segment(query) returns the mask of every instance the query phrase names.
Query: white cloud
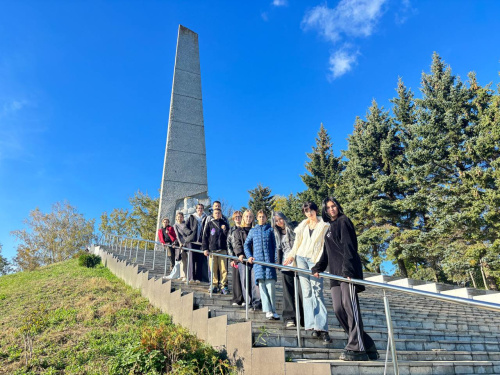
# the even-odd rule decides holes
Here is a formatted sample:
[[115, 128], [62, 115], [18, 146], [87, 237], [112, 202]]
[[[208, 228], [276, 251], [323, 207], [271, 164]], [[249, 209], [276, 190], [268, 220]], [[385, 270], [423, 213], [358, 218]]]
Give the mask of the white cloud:
[[356, 64], [359, 51], [355, 51], [349, 46], [345, 46], [335, 51], [330, 55], [329, 62], [330, 67], [329, 67], [331, 74], [330, 78], [335, 79], [341, 76], [350, 71], [355, 64]]
[[302, 21], [302, 29], [307, 30], [314, 29], [327, 40], [335, 45], [343, 42], [344, 45], [331, 53], [329, 60], [331, 74], [330, 78], [336, 79], [351, 70], [356, 63], [359, 52], [353, 48], [351, 44], [346, 42], [350, 42], [358, 38], [366, 38], [373, 34], [377, 23], [384, 13], [384, 6], [388, 0], [341, 0], [335, 8], [330, 8], [326, 5], [319, 5], [313, 8], [306, 13]]
[[382, 7], [387, 0], [343, 0], [334, 8], [330, 8], [326, 5], [321, 5], [314, 8], [307, 12], [301, 24], [305, 30], [315, 28], [328, 40], [335, 42], [339, 41], [344, 36], [360, 37], [359, 36], [367, 37], [371, 35], [377, 22], [383, 13]]
[[0, 116], [4, 116], [15, 113], [16, 112], [20, 110], [28, 104], [29, 103], [25, 100], [13, 100], [6, 102], [3, 105], [1, 113], [0, 111]]
[[33, 121], [31, 117], [26, 115], [26, 110], [36, 105], [33, 101], [14, 99], [0, 101], [0, 167], [4, 160], [9, 159], [26, 160], [34, 157], [28, 144], [32, 143], [32, 139], [38, 139], [40, 133], [46, 131], [40, 127], [37, 121]]
[[268, 13], [266, 12], [262, 12], [261, 14], [261, 18], [265, 21], [267, 22], [269, 20]]
[[285, 6], [289, 5], [287, 0], [273, 0], [272, 5], [276, 7]]
[[410, 17], [418, 13], [416, 9], [412, 7], [410, 0], [402, 0], [399, 8], [395, 15], [395, 22], [400, 25], [404, 24]]

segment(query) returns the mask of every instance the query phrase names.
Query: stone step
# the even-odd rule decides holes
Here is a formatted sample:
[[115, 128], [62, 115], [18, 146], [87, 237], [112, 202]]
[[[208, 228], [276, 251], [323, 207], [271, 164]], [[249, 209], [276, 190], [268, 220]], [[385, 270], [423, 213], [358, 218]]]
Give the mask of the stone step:
[[489, 302], [493, 303], [500, 304], [500, 293], [490, 293], [492, 294], [479, 295], [473, 296], [473, 299], [482, 301]]
[[[500, 374], [500, 361], [402, 361], [398, 361], [399, 374], [403, 375], [424, 374], [428, 375], [433, 374]], [[331, 374], [354, 375], [380, 375], [384, 373], [385, 362], [381, 360], [364, 362], [352, 362], [336, 360], [295, 360], [291, 363], [329, 363], [331, 367]], [[392, 363], [387, 363], [387, 374], [394, 374], [393, 370]]]
[[[500, 352], [479, 352], [456, 351], [438, 350], [433, 350], [429, 351], [397, 351], [398, 361], [483, 361], [500, 361]], [[299, 359], [326, 359], [337, 360], [344, 349], [312, 348], [286, 348], [285, 352], [287, 358], [294, 360]], [[386, 347], [379, 349], [380, 360], [385, 360], [386, 354]], [[391, 360], [391, 356], [389, 353], [389, 360]]]
[[401, 278], [403, 279], [398, 279], [390, 281], [387, 281], [388, 284], [405, 287], [408, 288], [413, 288], [414, 286], [423, 285], [429, 284], [429, 282], [421, 280], [418, 280], [406, 278]]
[[[395, 342], [398, 353], [400, 374], [477, 373], [500, 373], [500, 317], [497, 313], [391, 291], [389, 297], [395, 333]], [[375, 341], [381, 355], [381, 360], [366, 362], [344, 362], [337, 359], [346, 342], [346, 336], [338, 324], [332, 310], [329, 289], [325, 288], [325, 302], [329, 311], [330, 334], [334, 342], [326, 347], [318, 340], [311, 337], [309, 332], [301, 331], [301, 340], [302, 348], [298, 348], [295, 328], [284, 328], [284, 321], [268, 321], [262, 311], [249, 311], [249, 317], [252, 322], [252, 334], [255, 347], [286, 347], [286, 358], [294, 362], [286, 362], [287, 366], [298, 365], [302, 363], [317, 363], [330, 364], [331, 374], [382, 374], [384, 370], [384, 362], [387, 339], [382, 292], [379, 288], [368, 287], [366, 292], [359, 295], [365, 327]], [[173, 280], [171, 288], [183, 290], [183, 294], [193, 292], [196, 306], [208, 306], [211, 316], [227, 315], [229, 324], [245, 321], [245, 309], [231, 304], [232, 295], [214, 295], [211, 299], [207, 291], [209, 284], [187, 284]], [[420, 288], [432, 287], [446, 291], [437, 284], [398, 278], [379, 277], [382, 275], [366, 275], [378, 277], [379, 281], [407, 287]], [[165, 259], [165, 252], [156, 252], [155, 271], [149, 271], [150, 277], [160, 277], [164, 275]], [[277, 306], [280, 311], [282, 304], [281, 277], [277, 280]], [[152, 252], [147, 252], [147, 263], [139, 269], [152, 268]], [[392, 373], [392, 364], [388, 363], [388, 374]], [[142, 262], [140, 250], [137, 261]], [[492, 294], [480, 291], [485, 297]], [[232, 285], [231, 272], [228, 276]], [[474, 293], [467, 290], [468, 295]], [[166, 271], [170, 270], [169, 263]]]
[[472, 288], [467, 288], [460, 288], [442, 291], [441, 293], [444, 294], [459, 297], [472, 299], [474, 296], [478, 296], [492, 294], [497, 294], [499, 293], [494, 292], [493, 293], [485, 290], [483, 290]]
[[[500, 352], [500, 346], [498, 340], [494, 342], [474, 343], [465, 342], [450, 340], [440, 340], [432, 341], [416, 339], [409, 340], [407, 339], [399, 339], [395, 338], [396, 349], [406, 351], [427, 351], [441, 349], [441, 350], [474, 352], [479, 351], [487, 351]], [[254, 346], [279, 347], [298, 347], [297, 336], [284, 336], [276, 333], [269, 329], [265, 329], [260, 332], [253, 332], [253, 340]], [[346, 344], [346, 338], [339, 338], [332, 335], [332, 343], [325, 346], [321, 341], [310, 336], [305, 336], [301, 337], [301, 343], [303, 348], [320, 348], [343, 349]], [[373, 338], [376, 345], [381, 350], [386, 348], [388, 340], [379, 338]]]
[[[455, 335], [459, 334], [473, 336], [483, 336], [488, 332], [491, 336], [500, 337], [500, 328], [494, 324], [478, 324], [478, 322], [459, 324], [455, 321], [450, 323], [449, 320], [424, 321], [414, 320], [409, 320], [405, 315], [401, 320], [397, 315], [392, 318], [394, 328], [396, 332], [405, 332], [417, 330], [428, 336], [434, 331], [440, 333], [445, 331]], [[245, 317], [245, 308], [240, 306], [236, 307], [231, 306], [230, 296], [203, 297], [195, 293], [195, 303], [199, 306], [206, 306], [220, 314], [227, 314], [229, 319], [239, 321]], [[364, 311], [363, 316], [365, 327], [386, 327], [385, 320], [385, 316], [381, 315], [377, 318], [375, 318]], [[338, 322], [336, 318], [333, 314], [329, 314], [328, 321], [330, 327], [338, 326]], [[259, 312], [263, 317], [265, 313]], [[226, 301], [221, 301], [223, 297]], [[260, 316], [253, 314], [252, 316]], [[280, 313], [280, 308], [277, 312]]]

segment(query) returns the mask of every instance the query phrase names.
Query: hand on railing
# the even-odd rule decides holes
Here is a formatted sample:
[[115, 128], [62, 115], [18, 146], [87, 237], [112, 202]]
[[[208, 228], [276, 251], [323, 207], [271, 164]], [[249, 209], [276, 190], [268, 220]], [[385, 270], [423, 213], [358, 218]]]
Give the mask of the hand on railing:
[[249, 257], [248, 259], [248, 263], [253, 264], [254, 258], [255, 257]]
[[208, 257], [209, 255], [209, 251], [207, 250], [206, 249], [203, 253], [204, 255]]
[[241, 261], [242, 263], [244, 259], [244, 255], [243, 254], [239, 256], [240, 263]]
[[294, 259], [294, 257], [289, 257], [284, 261], [283, 265], [287, 266], [288, 265], [292, 263], [293, 263]]

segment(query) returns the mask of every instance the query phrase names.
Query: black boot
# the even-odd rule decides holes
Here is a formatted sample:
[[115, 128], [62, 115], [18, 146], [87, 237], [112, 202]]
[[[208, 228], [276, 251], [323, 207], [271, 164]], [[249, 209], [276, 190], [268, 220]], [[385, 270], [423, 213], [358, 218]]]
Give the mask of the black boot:
[[380, 356], [376, 348], [375, 344], [374, 343], [371, 347], [366, 350], [366, 354], [367, 354], [369, 359], [372, 360], [376, 360], [380, 358]]
[[332, 343], [332, 339], [330, 337], [328, 332], [321, 332], [320, 337], [321, 340], [323, 345], [327, 345], [331, 343]]
[[368, 361], [369, 357], [365, 351], [358, 351], [344, 350], [346, 351], [342, 352], [339, 358], [340, 360], [349, 361]]

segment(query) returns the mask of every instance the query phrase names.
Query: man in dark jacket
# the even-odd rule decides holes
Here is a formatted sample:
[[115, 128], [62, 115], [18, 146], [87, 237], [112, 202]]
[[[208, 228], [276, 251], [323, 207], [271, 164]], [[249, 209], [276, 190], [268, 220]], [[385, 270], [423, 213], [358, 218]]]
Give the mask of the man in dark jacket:
[[[200, 203], [196, 205], [196, 212], [190, 216], [186, 224], [187, 231], [191, 234], [186, 236], [186, 247], [197, 249], [201, 249], [202, 236], [203, 232], [203, 221], [207, 216], [204, 211], [204, 205]], [[195, 282], [209, 282], [208, 273], [208, 263], [205, 256], [203, 254], [194, 252], [192, 257], [193, 261], [193, 278]]]
[[[213, 218], [207, 224], [203, 234], [202, 245], [205, 256], [209, 256], [210, 252], [213, 252], [221, 254], [227, 254], [227, 235], [229, 229], [226, 222], [222, 218], [222, 213], [220, 209], [215, 209], [213, 212]], [[227, 294], [229, 293], [227, 285], [227, 274], [226, 259], [224, 258], [215, 256], [209, 258], [209, 266], [212, 271], [213, 291], [214, 293], [218, 292], [218, 285], [222, 294]], [[218, 277], [218, 272], [220, 272], [220, 281]]]
[[[325, 242], [323, 254], [317, 264], [311, 269], [312, 275], [319, 278], [319, 273], [324, 271], [328, 268], [328, 273], [350, 279], [363, 279], [362, 265], [358, 252], [357, 238], [353, 224], [349, 218], [343, 214], [341, 206], [334, 198], [329, 197], [324, 200], [322, 214], [323, 220], [331, 223], [325, 237]], [[333, 307], [337, 318], [344, 330], [348, 335], [348, 342], [339, 359], [350, 361], [358, 361], [375, 360], [379, 358], [379, 354], [371, 337], [364, 331], [359, 302], [357, 293], [365, 290], [364, 286], [334, 280], [330, 280]]]

